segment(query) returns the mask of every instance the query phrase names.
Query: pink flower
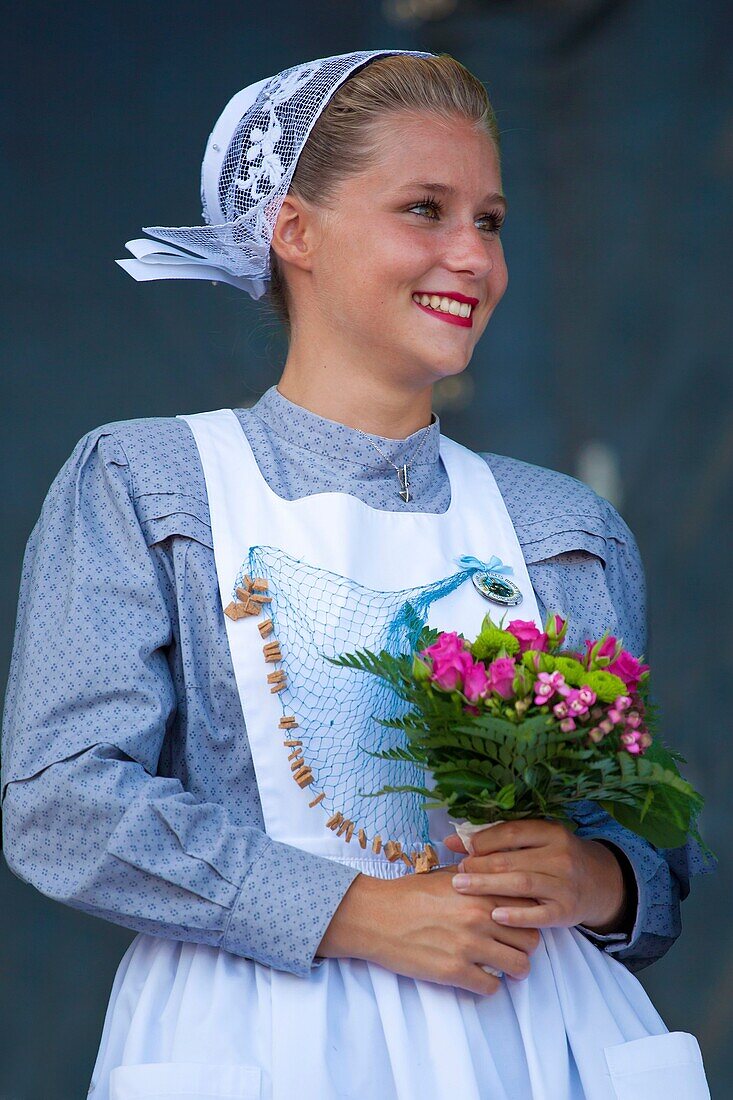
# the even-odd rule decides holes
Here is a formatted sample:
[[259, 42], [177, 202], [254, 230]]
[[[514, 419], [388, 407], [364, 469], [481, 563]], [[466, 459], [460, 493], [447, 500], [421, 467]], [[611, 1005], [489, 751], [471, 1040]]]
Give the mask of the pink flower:
[[472, 714], [473, 715], [479, 715], [481, 712], [480, 708], [476, 706], [470, 704], [466, 704], [463, 708], [464, 711]]
[[[588, 704], [584, 701], [581, 690], [574, 689], [569, 691], [566, 697], [566, 703], [568, 710], [571, 715], [580, 716], [587, 714], [589, 709]], [[593, 700], [596, 698], [593, 692], [589, 693], [593, 696]]]
[[569, 714], [569, 710], [568, 703], [563, 700], [553, 706], [553, 712], [557, 718], [566, 718]]
[[545, 629], [548, 639], [548, 648], [554, 649], [564, 641], [567, 630], [567, 620], [563, 619], [559, 614], [553, 613], [545, 622]]
[[[610, 634], [605, 640], [596, 653], [595, 657], [602, 657], [606, 656], [611, 657], [615, 651], [617, 644], [617, 639]], [[585, 638], [586, 654], [586, 659], [590, 656], [591, 651], [597, 642]]]
[[484, 665], [480, 662], [475, 662], [469, 650], [467, 641], [456, 632], [442, 632], [435, 643], [419, 652], [421, 656], [430, 658], [432, 665], [431, 681], [441, 689], [447, 691], [461, 690], [472, 704], [488, 691], [488, 678]]
[[442, 690], [451, 691], [462, 686], [464, 676], [469, 670], [473, 664], [473, 659], [467, 648], [465, 639], [455, 632], [442, 632], [434, 644], [421, 651], [419, 655], [429, 657], [432, 662], [432, 671], [431, 680]]
[[624, 732], [620, 735], [620, 739], [627, 751], [632, 754], [636, 755], [641, 753], [642, 749], [640, 744], [641, 736], [638, 730]]
[[510, 698], [512, 694], [512, 685], [515, 673], [515, 663], [512, 658], [507, 657], [505, 658], [498, 658], [491, 663], [488, 668], [489, 684], [490, 688], [504, 698]]
[[445, 653], [432, 654], [433, 668], [431, 679], [441, 690], [452, 691], [461, 688], [464, 678], [470, 671], [473, 665], [473, 660], [469, 652], [465, 649], [454, 653]]
[[616, 675], [622, 679], [630, 692], [635, 691], [638, 686], [642, 673], [648, 670], [650, 666], [642, 663], [628, 651], [622, 650], [617, 660], [608, 665], [606, 671]]
[[473, 662], [470, 668], [465, 672], [464, 676], [463, 693], [470, 701], [475, 703], [478, 699], [486, 694], [489, 689], [489, 679], [486, 672], [485, 666], [480, 662]]
[[586, 707], [592, 706], [596, 701], [596, 693], [586, 686], [582, 686], [579, 690], [579, 697]]
[[573, 718], [569, 717], [560, 722], [560, 729], [564, 732], [571, 732], [576, 728], [576, 724]]
[[615, 698], [614, 705], [615, 709], [622, 711], [628, 710], [632, 703], [631, 697], [627, 695], [621, 695]]
[[435, 643], [421, 651], [420, 654], [424, 656], [429, 656], [455, 654], [466, 649], [466, 644], [465, 639], [456, 632], [441, 632]]
[[518, 641], [520, 645], [520, 653], [524, 653], [527, 649], [546, 651], [548, 647], [548, 635], [538, 629], [534, 622], [515, 619], [511, 621], [506, 628], [507, 632], [511, 633]]
[[565, 686], [564, 678], [560, 672], [556, 671], [552, 673], [540, 672], [533, 686], [535, 694], [535, 704], [540, 705], [548, 701], [555, 692], [562, 693]]
[[632, 729], [637, 728], [641, 725], [641, 718], [637, 711], [630, 711], [626, 716], [626, 725]]

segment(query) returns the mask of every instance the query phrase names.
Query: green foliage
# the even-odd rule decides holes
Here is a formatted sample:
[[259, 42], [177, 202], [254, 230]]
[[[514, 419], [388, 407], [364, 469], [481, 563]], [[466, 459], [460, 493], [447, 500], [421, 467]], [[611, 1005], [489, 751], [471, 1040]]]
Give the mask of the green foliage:
[[[395, 730], [400, 742], [379, 751], [361, 750], [373, 757], [407, 762], [432, 774], [433, 788], [414, 785], [386, 786], [375, 792], [359, 792], [369, 797], [409, 791], [425, 797], [424, 809], [445, 808], [454, 816], [480, 825], [501, 819], [548, 818], [575, 830], [571, 809], [576, 802], [595, 801], [621, 824], [661, 848], [678, 847], [692, 835], [710, 856], [715, 856], [702, 840], [695, 824], [704, 800], [680, 774], [677, 765], [686, 758], [656, 737], [643, 754], [633, 755], [623, 749], [615, 731], [597, 745], [588, 738], [588, 727], [580, 722], [573, 731], [563, 732], [549, 705], [536, 706], [528, 694], [538, 671], [559, 671], [571, 686], [589, 685], [602, 706], [629, 692], [620, 678], [597, 666], [608, 662], [599, 657], [592, 672], [572, 657], [529, 650], [518, 658], [518, 640], [486, 616], [480, 635], [470, 647], [475, 659], [490, 660], [499, 655], [517, 656], [514, 691], [522, 703], [489, 695], [476, 716], [466, 711], [466, 699], [458, 692], [441, 691], [432, 682], [430, 664], [417, 653], [437, 641], [440, 632], [422, 626], [412, 608], [406, 609], [410, 636], [417, 639], [414, 651], [401, 655], [363, 650], [329, 659], [330, 663], [379, 677], [409, 706], [406, 712], [394, 718], [374, 717], [381, 726]], [[656, 708], [649, 700], [649, 684], [645, 677], [638, 694], [647, 728], [654, 727]]]

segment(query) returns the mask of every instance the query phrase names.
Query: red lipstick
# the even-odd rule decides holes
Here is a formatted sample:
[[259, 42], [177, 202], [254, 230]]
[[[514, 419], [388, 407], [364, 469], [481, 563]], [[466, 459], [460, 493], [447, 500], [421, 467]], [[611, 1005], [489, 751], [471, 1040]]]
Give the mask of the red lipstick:
[[[472, 327], [473, 323], [472, 316], [464, 317], [459, 316], [426, 306], [416, 301], [413, 296], [413, 301], [419, 308], [432, 315], [450, 323], [455, 324], [461, 327]], [[424, 294], [429, 295], [433, 294], [463, 303], [467, 303], [474, 308], [478, 303], [478, 299], [472, 298], [452, 292], [450, 293], [440, 294], [436, 291], [417, 291], [413, 293], [419, 295]]]

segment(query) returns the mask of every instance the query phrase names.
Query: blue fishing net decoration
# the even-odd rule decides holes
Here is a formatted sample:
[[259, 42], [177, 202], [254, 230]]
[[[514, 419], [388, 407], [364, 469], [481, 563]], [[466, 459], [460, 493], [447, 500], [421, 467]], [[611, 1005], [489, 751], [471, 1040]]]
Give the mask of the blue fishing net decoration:
[[[383, 841], [398, 840], [407, 854], [429, 842], [429, 818], [422, 806], [425, 797], [414, 792], [389, 793], [379, 797], [366, 797], [384, 786], [425, 786], [426, 774], [413, 761], [383, 760], [368, 754], [405, 744], [403, 731], [382, 726], [375, 720], [402, 717], [410, 707], [389, 685], [365, 671], [330, 664], [329, 659], [364, 648], [376, 653], [385, 650], [395, 656], [414, 650], [432, 604], [455, 590], [479, 568], [486, 569], [488, 565], [468, 556], [458, 559], [460, 571], [429, 585], [394, 591], [373, 590], [345, 577], [299, 560], [273, 546], [252, 546], [231, 590], [243, 586], [245, 575], [266, 578], [271, 603], [266, 605], [282, 655], [279, 667], [284, 671], [287, 685], [278, 695], [285, 714], [294, 714], [299, 726], [289, 734], [302, 741], [302, 756], [313, 771], [314, 783], [304, 790], [325, 791], [325, 797], [314, 809], [330, 815], [337, 810], [365, 831], [369, 844], [377, 833]], [[492, 558], [495, 571], [512, 572], [511, 568]]]

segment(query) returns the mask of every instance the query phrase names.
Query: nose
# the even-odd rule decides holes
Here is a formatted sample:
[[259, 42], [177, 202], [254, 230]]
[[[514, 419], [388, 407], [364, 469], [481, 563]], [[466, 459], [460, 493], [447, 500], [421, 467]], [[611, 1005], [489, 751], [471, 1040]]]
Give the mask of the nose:
[[444, 261], [447, 268], [456, 273], [468, 274], [478, 279], [487, 277], [494, 269], [497, 237], [489, 237], [473, 224], [463, 224], [451, 231], [445, 251]]

